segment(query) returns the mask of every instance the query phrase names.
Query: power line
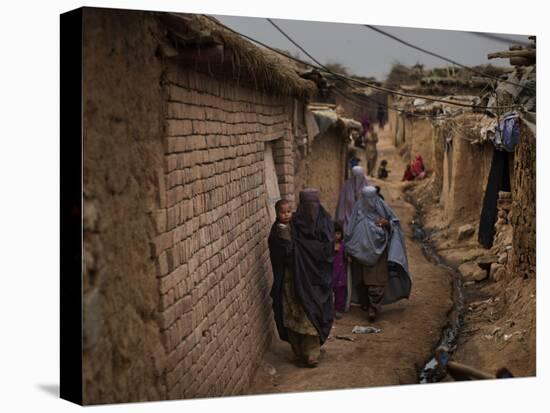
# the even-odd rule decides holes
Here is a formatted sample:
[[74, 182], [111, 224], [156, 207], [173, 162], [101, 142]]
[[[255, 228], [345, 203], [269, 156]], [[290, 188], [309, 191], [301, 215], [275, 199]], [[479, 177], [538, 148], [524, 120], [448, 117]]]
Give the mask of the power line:
[[503, 43], [510, 45], [511, 44], [518, 44], [524, 46], [533, 46], [529, 43], [524, 41], [512, 39], [504, 36], [481, 32], [466, 32], [468, 33], [477, 36], [486, 38]]
[[369, 87], [373, 89], [382, 91], [389, 94], [402, 96], [406, 97], [417, 98], [444, 103], [455, 106], [465, 107], [475, 109], [495, 110], [504, 109], [521, 108], [521, 105], [495, 106], [481, 106], [456, 102], [437, 98], [406, 93], [382, 87], [347, 76], [332, 72], [321, 65], [317, 66], [294, 57], [282, 52], [251, 37], [236, 31], [224, 25], [215, 19], [205, 15], [205, 17], [218, 25], [235, 34], [247, 39], [289, 59], [300, 63], [309, 67], [315, 68], [331, 74], [335, 77]]
[[[314, 62], [322, 68], [329, 73], [333, 75], [339, 76], [324, 65], [320, 62], [299, 44], [296, 42], [288, 35], [276, 24], [269, 18], [265, 19], [274, 26], [276, 30], [280, 32], [282, 35], [307, 56]], [[392, 107], [387, 104], [382, 103], [365, 95], [366, 96], [361, 96], [368, 100], [380, 103], [387, 108], [397, 111], [400, 113], [406, 112], [406, 111]], [[350, 96], [344, 91], [340, 90], [341, 94], [343, 93], [349, 100]], [[348, 86], [353, 87], [347, 80], [344, 80]], [[414, 116], [418, 114], [409, 113]]]
[[[448, 118], [454, 116], [454, 114], [435, 115], [433, 114], [421, 114], [394, 107], [390, 105], [378, 101], [366, 95], [351, 95], [344, 90], [334, 87], [334, 90], [349, 101], [357, 106], [361, 106], [368, 105], [374, 103], [382, 104], [386, 108], [409, 116], [421, 118], [425, 118], [440, 119]], [[369, 102], [365, 102], [361, 100], [364, 99], [369, 100]]]
[[486, 107], [467, 104], [461, 104], [443, 99], [440, 99], [424, 96], [409, 94], [381, 87], [365, 82], [335, 73], [331, 71], [316, 59], [288, 35], [277, 25], [271, 19], [267, 18], [268, 21], [286, 38], [297, 47], [322, 68], [329, 73], [339, 78], [352, 81], [383, 91], [404, 96], [424, 99], [441, 102], [454, 105], [474, 108], [474, 107], [486, 109], [496, 109], [516, 107], [519, 106], [495, 107]]
[[427, 54], [440, 59], [448, 62], [479, 75], [483, 77], [489, 78], [507, 83], [515, 86], [529, 88], [527, 89], [532, 89], [530, 86], [526, 85], [525, 86], [514, 82], [499, 78], [499, 77], [483, 72], [477, 70], [461, 63], [436, 53], [415, 45], [404, 40], [387, 32], [375, 27], [371, 25], [363, 25], [363, 26], [381, 34], [394, 40], [409, 47]]

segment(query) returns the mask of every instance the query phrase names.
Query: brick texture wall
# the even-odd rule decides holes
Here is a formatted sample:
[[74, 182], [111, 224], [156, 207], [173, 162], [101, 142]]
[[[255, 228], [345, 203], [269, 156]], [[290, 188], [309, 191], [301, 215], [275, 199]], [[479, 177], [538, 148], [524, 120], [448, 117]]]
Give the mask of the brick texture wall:
[[344, 182], [345, 167], [346, 159], [346, 143], [345, 138], [339, 130], [332, 127], [325, 132], [319, 135], [315, 138], [311, 147], [311, 153], [306, 157], [297, 157], [296, 162], [295, 185], [296, 197], [298, 197], [301, 189], [308, 186], [319, 188], [321, 204], [334, 218], [339, 194]]
[[219, 396], [241, 394], [247, 390], [251, 374], [270, 341], [273, 328], [269, 292], [272, 276], [266, 239], [271, 225], [266, 210], [266, 193], [264, 183], [264, 141], [275, 140], [274, 155], [282, 195], [292, 195], [294, 191], [292, 177], [293, 154], [292, 143], [292, 100], [284, 98], [277, 98], [248, 90], [168, 64], [164, 79], [166, 119], [164, 167], [157, 169], [159, 191], [158, 206], [154, 213], [157, 234], [151, 243], [151, 255], [156, 264], [161, 335], [167, 355], [161, 367], [170, 398]]
[[512, 270], [520, 276], [535, 276], [536, 270], [536, 140], [527, 127], [522, 124], [520, 140], [515, 150], [514, 163], [514, 171], [512, 181], [512, 216], [511, 221], [513, 228], [513, 243]]

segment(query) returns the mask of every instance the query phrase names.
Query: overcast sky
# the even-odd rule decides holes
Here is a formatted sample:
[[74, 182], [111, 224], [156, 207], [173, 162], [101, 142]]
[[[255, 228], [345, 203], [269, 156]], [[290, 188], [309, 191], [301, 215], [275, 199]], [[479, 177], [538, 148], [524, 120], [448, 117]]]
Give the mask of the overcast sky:
[[[449, 64], [444, 61], [408, 47], [370, 29], [358, 24], [335, 23], [274, 19], [273, 21], [292, 38], [321, 63], [338, 62], [347, 67], [354, 75], [373, 76], [380, 80], [385, 79], [394, 61], [407, 65], [412, 65], [418, 62], [428, 67], [441, 67]], [[486, 54], [507, 49], [509, 44], [466, 32], [446, 30], [404, 28], [400, 27], [379, 26], [379, 28], [411, 43], [469, 66], [489, 63], [502, 66], [508, 65], [508, 59], [488, 59]], [[271, 46], [287, 50], [293, 54], [298, 53], [303, 60], [310, 60], [292, 44], [264, 18], [224, 16], [215, 15], [222, 23], [239, 32], [247, 35]], [[527, 35], [499, 34], [500, 36], [517, 41], [528, 42]]]

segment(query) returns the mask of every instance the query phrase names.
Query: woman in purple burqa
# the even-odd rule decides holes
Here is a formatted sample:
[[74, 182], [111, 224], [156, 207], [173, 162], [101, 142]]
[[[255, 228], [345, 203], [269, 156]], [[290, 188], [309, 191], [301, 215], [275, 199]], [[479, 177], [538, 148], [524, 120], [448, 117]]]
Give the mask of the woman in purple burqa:
[[352, 176], [346, 180], [342, 189], [339, 195], [335, 216], [335, 220], [341, 224], [345, 234], [354, 205], [359, 198], [362, 189], [368, 185], [367, 179], [364, 172], [364, 168], [357, 165], [352, 168]]
[[[347, 179], [339, 195], [335, 216], [335, 221], [342, 225], [345, 234], [347, 229], [354, 205], [360, 196], [362, 189], [368, 185], [367, 179], [363, 167], [357, 165], [352, 168], [352, 176]], [[349, 311], [353, 292], [352, 289], [351, 275], [349, 265], [346, 270], [347, 274], [347, 279], [345, 305], [345, 312]]]
[[335, 232], [334, 255], [332, 279], [332, 287], [334, 294], [334, 302], [336, 313], [336, 318], [340, 318], [346, 310], [347, 280], [345, 249], [343, 238], [343, 231], [341, 225], [336, 222], [334, 226]]

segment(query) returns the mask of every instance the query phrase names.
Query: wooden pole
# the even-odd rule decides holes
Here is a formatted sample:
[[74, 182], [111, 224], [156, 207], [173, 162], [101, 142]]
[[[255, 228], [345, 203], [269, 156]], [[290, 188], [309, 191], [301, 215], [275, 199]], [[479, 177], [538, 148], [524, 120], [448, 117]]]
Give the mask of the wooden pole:
[[521, 50], [514, 50], [506, 51], [491, 53], [487, 55], [488, 59], [499, 58], [521, 57], [528, 58], [536, 58], [536, 49], [523, 49]]
[[488, 374], [477, 369], [458, 362], [450, 361], [447, 364], [447, 370], [458, 373], [462, 375], [471, 377], [477, 379], [493, 379], [497, 378], [493, 375]]

